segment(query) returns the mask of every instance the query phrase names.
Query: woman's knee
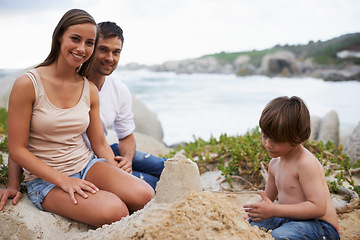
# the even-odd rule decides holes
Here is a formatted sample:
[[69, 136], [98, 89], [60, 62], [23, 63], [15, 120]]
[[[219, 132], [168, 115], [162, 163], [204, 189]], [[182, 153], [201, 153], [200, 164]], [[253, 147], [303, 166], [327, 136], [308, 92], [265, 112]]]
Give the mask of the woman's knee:
[[155, 193], [152, 187], [146, 183], [144, 181], [144, 184], [140, 186], [137, 187], [136, 191], [134, 191], [133, 200], [132, 202], [131, 200], [131, 204], [128, 204], [130, 210], [138, 210], [144, 207], [155, 195]]
[[113, 195], [113, 196], [105, 200], [100, 204], [102, 205], [99, 209], [99, 214], [98, 219], [100, 220], [100, 224], [98, 225], [110, 224], [117, 221], [121, 220], [125, 216], [129, 215], [129, 211], [125, 203], [119, 198], [114, 194]]

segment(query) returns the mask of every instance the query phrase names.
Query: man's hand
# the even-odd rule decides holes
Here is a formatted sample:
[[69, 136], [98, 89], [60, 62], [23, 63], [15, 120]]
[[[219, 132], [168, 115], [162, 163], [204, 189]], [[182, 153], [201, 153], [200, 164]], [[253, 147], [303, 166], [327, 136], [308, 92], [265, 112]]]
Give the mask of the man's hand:
[[131, 174], [132, 172], [132, 160], [131, 162], [128, 158], [120, 156], [116, 156], [114, 160], [118, 162], [117, 167]]
[[2, 210], [6, 202], [9, 198], [11, 198], [13, 199], [12, 202], [15, 206], [16, 205], [22, 196], [22, 193], [16, 189], [14, 188], [7, 188], [5, 189], [0, 189], [0, 211]]
[[248, 212], [247, 217], [252, 218], [252, 221], [259, 221], [267, 219], [274, 216], [273, 215], [274, 207], [274, 203], [267, 197], [264, 191], [260, 191], [260, 194], [262, 198], [262, 201], [258, 203], [252, 204], [246, 204], [242, 206], [244, 207], [247, 214]]

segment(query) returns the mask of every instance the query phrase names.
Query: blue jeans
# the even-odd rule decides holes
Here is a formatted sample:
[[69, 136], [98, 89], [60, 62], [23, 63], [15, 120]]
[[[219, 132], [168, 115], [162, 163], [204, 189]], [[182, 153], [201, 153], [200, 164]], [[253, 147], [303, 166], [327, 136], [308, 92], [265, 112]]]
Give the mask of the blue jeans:
[[[167, 159], [166, 158], [162, 158], [146, 153], [138, 151], [135, 151], [135, 154], [132, 163], [133, 175], [139, 178], [144, 180], [155, 190], [157, 182], [159, 181], [159, 178], [164, 168], [164, 163]], [[115, 156], [120, 156], [118, 149], [118, 144], [116, 143], [111, 145], [111, 147], [113, 151]]]
[[266, 220], [255, 222], [250, 219], [249, 222], [251, 226], [257, 226], [261, 229], [263, 228], [267, 231], [272, 229], [271, 235], [276, 239], [289, 239], [293, 240], [314, 239], [319, 239], [340, 240], [339, 234], [335, 227], [326, 221], [314, 219], [306, 220], [298, 220], [285, 218], [281, 218], [273, 217], [275, 218], [264, 219]]

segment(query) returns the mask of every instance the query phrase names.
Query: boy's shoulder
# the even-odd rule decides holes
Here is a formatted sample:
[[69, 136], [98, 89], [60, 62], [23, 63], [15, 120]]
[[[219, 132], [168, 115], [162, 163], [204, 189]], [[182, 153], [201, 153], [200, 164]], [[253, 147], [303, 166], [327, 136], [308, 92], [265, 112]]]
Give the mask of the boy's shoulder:
[[297, 161], [297, 165], [300, 171], [311, 171], [318, 169], [321, 165], [319, 161], [309, 150], [304, 147], [303, 146], [304, 151], [303, 152]]

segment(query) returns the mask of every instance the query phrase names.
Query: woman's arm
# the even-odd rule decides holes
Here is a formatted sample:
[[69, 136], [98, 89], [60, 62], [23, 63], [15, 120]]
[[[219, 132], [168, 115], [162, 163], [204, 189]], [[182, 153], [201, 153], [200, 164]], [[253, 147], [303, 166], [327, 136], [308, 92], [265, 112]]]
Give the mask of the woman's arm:
[[99, 108], [99, 100], [98, 91], [96, 87], [93, 83], [89, 81], [90, 85], [90, 102], [91, 106], [90, 113], [90, 122], [86, 132], [87, 135], [91, 144], [91, 148], [92, 148], [94, 152], [98, 157], [106, 159], [110, 164], [117, 166], [119, 164], [115, 161], [115, 157], [112, 150], [106, 140], [103, 129], [100, 117]]
[[36, 176], [46, 181], [61, 187], [64, 191], [68, 192], [72, 200], [76, 204], [76, 200], [74, 195], [75, 191], [85, 198], [87, 198], [87, 194], [82, 191], [85, 190], [94, 193], [98, 190], [95, 185], [84, 180], [71, 178], [49, 166], [39, 159], [27, 149], [29, 136], [31, 116], [32, 114], [32, 108], [35, 101], [35, 91], [29, 91], [29, 89], [34, 89], [32, 82], [27, 75], [23, 75], [16, 80], [12, 89], [9, 100], [8, 117], [8, 143], [10, 158]]
[[15, 206], [21, 197], [23, 195], [20, 191], [20, 187], [22, 174], [23, 172], [21, 166], [16, 163], [9, 157], [8, 158], [8, 185], [6, 189], [0, 189], [0, 211], [2, 210], [7, 200], [7, 199], [12, 198], [12, 202]]

